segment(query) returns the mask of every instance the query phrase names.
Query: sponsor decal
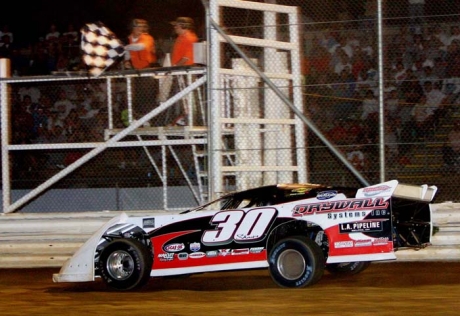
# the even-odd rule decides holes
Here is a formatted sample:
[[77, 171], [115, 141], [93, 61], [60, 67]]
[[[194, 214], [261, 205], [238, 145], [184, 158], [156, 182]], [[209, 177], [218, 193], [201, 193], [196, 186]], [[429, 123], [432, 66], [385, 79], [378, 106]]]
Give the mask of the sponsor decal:
[[196, 259], [202, 258], [206, 256], [207, 255], [203, 252], [194, 252], [190, 254], [189, 253], [189, 258]]
[[382, 221], [363, 221], [361, 222], [355, 222], [339, 224], [339, 229], [340, 233], [361, 232], [373, 232], [382, 231]]
[[190, 244], [190, 250], [193, 252], [199, 251], [201, 248], [201, 247], [200, 243], [196, 242], [194, 242]]
[[218, 252], [217, 250], [213, 250], [211, 251], [207, 251], [206, 253], [206, 257], [216, 257], [218, 256]]
[[218, 250], [219, 252], [219, 256], [226, 256], [230, 254], [231, 253], [231, 249], [220, 249]]
[[201, 239], [202, 244], [208, 246], [222, 245], [230, 243], [232, 240], [238, 243], [244, 243], [251, 242], [255, 240], [264, 239], [271, 224], [275, 219], [278, 211], [274, 208], [258, 208], [249, 210], [247, 213], [238, 210], [222, 211], [215, 214], [210, 222], [210, 224], [214, 227], [205, 231], [204, 232]]
[[298, 195], [302, 195], [307, 193], [312, 189], [308, 188], [298, 188], [291, 190], [290, 196], [291, 194], [291, 196]]
[[389, 238], [387, 237], [381, 237], [373, 240], [373, 245], [385, 245], [389, 242]]
[[353, 241], [338, 241], [340, 242], [335, 242], [334, 245], [335, 248], [349, 248], [353, 247]]
[[390, 186], [382, 185], [381, 186], [364, 188], [363, 191], [364, 195], [369, 197], [370, 196], [374, 196], [388, 191], [392, 189], [391, 188]]
[[160, 253], [162, 254], [158, 254], [158, 259], [161, 261], [172, 261], [174, 258], [174, 253]]
[[252, 247], [254, 248], [250, 248], [249, 251], [251, 253], [258, 254], [256, 253], [261, 253], [264, 249], [264, 247]]
[[166, 252], [179, 252], [185, 249], [185, 245], [182, 243], [174, 243], [172, 244], [168, 244], [163, 247], [163, 250]]
[[317, 194], [317, 199], [320, 200], [326, 200], [335, 197], [337, 195], [337, 191], [322, 191]]
[[179, 260], [187, 260], [189, 256], [188, 253], [184, 252], [180, 253], [178, 253], [177, 256]]
[[146, 228], [155, 228], [155, 218], [147, 218], [143, 219], [143, 227]]
[[[334, 201], [322, 202], [307, 204], [296, 205], [293, 210], [292, 216], [306, 216], [321, 213], [341, 212], [350, 211], [360, 211], [360, 213], [365, 213], [364, 210], [371, 210], [386, 209], [389, 203], [382, 198], [368, 198], [366, 199], [354, 199]], [[331, 219], [334, 216], [329, 215]], [[355, 212], [351, 212], [352, 214]]]
[[251, 235], [238, 234], [237, 236], [236, 234], [236, 238], [238, 241], [249, 240], [259, 239], [261, 236], [257, 234]]
[[249, 248], [245, 248], [243, 249], [233, 249], [231, 253], [231, 255], [244, 255], [249, 254]]
[[358, 247], [367, 247], [372, 246], [372, 240], [368, 239], [370, 240], [361, 240], [355, 241], [355, 245], [353, 246]]

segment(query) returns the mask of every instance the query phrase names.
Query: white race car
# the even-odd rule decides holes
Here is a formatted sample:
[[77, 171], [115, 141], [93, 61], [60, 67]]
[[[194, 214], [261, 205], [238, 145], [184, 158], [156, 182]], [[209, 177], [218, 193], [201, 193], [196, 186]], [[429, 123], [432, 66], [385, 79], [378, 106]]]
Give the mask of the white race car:
[[54, 282], [79, 282], [94, 281], [96, 277], [101, 277], [109, 287], [121, 290], [129, 290], [142, 286], [152, 277], [173, 276], [216, 271], [268, 268], [275, 283], [283, 287], [302, 287], [314, 284], [321, 278], [325, 269], [333, 273], [357, 274], [367, 268], [372, 261], [395, 260], [395, 250], [414, 247], [422, 248], [428, 245], [433, 231], [430, 204], [437, 190], [435, 186], [402, 185], [393, 180], [359, 189], [312, 184], [283, 184], [260, 187], [230, 194], [208, 204], [183, 212], [154, 212], [147, 216], [130, 216], [124, 213], [111, 220], [102, 227], [65, 263], [58, 274], [53, 275]]

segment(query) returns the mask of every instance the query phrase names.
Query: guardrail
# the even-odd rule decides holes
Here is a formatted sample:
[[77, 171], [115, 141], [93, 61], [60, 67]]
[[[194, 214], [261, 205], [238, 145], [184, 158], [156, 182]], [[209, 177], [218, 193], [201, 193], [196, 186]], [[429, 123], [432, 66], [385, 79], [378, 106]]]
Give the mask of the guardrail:
[[[0, 217], [0, 268], [30, 268], [59, 267], [103, 224], [121, 212], [104, 211], [101, 212], [61, 213], [33, 214], [27, 213], [7, 214]], [[433, 221], [438, 230], [433, 237], [431, 246], [420, 250], [411, 249], [396, 251], [398, 261], [460, 261], [460, 203], [441, 203], [433, 205]], [[134, 212], [130, 211], [129, 214], [143, 215], [148, 212]]]

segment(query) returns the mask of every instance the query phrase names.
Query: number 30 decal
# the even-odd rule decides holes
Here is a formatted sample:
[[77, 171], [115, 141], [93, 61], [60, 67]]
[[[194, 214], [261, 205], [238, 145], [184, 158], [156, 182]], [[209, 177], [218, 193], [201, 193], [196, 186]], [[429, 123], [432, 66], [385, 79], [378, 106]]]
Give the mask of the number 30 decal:
[[212, 217], [210, 224], [216, 226], [216, 229], [212, 230], [206, 230], [202, 237], [202, 243], [206, 245], [217, 244], [226, 244], [233, 241], [241, 243], [246, 242], [253, 242], [262, 239], [265, 235], [268, 228], [276, 216], [277, 212], [275, 208], [267, 208], [265, 209], [256, 209], [250, 210], [246, 213], [236, 210], [219, 212]]

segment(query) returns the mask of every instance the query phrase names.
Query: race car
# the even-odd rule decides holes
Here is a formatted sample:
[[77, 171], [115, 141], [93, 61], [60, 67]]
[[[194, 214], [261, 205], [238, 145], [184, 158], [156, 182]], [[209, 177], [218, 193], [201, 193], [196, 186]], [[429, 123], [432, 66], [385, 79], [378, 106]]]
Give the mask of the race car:
[[112, 219], [97, 231], [62, 267], [59, 273], [53, 275], [53, 282], [87, 282], [100, 278], [112, 289], [129, 290], [141, 287], [152, 277], [185, 276], [205, 272], [267, 268], [274, 282], [282, 287], [297, 288], [312, 285], [319, 281], [325, 270], [338, 274], [356, 274], [367, 268], [371, 261], [396, 260], [395, 251], [428, 246], [433, 232], [431, 217], [431, 203], [437, 191], [437, 186], [399, 184], [397, 179], [358, 189], [314, 184], [282, 184], [259, 187], [229, 194], [197, 208], [181, 212], [153, 212], [147, 216], [129, 216], [126, 212]]

